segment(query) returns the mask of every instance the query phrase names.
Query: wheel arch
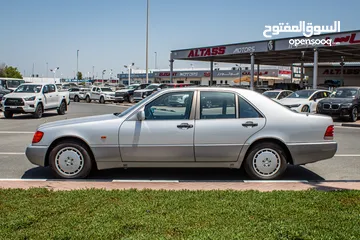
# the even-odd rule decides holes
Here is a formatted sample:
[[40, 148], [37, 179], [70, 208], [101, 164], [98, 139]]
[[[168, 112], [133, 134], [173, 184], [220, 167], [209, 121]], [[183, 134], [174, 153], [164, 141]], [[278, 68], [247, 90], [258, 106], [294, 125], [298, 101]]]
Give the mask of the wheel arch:
[[93, 163], [95, 168], [97, 169], [97, 166], [93, 152], [91, 148], [87, 142], [83, 139], [77, 136], [63, 136], [54, 140], [49, 146], [45, 156], [45, 166], [49, 166], [49, 155], [53, 148], [61, 142], [66, 141], [71, 141], [83, 144], [87, 149], [91, 158], [92, 163]]
[[[293, 164], [293, 158], [287, 146], [281, 139], [274, 137], [263, 137], [265, 138], [260, 138], [253, 141], [247, 149], [243, 159], [244, 160], [246, 159], [248, 155], [251, 151], [253, 147], [257, 145], [265, 142], [269, 142], [274, 143], [280, 146], [284, 151], [286, 155], [286, 159], [288, 163]], [[242, 165], [243, 163], [245, 161], [242, 161]]]

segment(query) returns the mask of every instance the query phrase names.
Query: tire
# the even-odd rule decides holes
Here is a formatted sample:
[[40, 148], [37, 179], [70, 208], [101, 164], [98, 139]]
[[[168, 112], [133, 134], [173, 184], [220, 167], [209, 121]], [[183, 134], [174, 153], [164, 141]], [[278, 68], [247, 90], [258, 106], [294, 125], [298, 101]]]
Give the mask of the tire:
[[34, 114], [33, 112], [33, 117], [39, 119], [37, 118], [41, 118], [43, 114], [44, 110], [42, 104], [38, 104], [36, 108]]
[[350, 116], [350, 121], [352, 122], [356, 122], [358, 118], [358, 110], [356, 106], [352, 108]]
[[133, 95], [129, 95], [128, 98], [128, 103], [134, 103], [134, 99]]
[[270, 142], [265, 142], [254, 145], [256, 146], [251, 147], [251, 148], [246, 157], [243, 164], [246, 172], [250, 178], [258, 180], [270, 180], [277, 179], [281, 177], [285, 171], [287, 167], [286, 155], [283, 148], [277, 144]]
[[13, 112], [8, 111], [4, 111], [4, 117], [7, 118], [12, 118], [13, 116]]
[[105, 104], [105, 100], [103, 96], [101, 96], [99, 101], [100, 102], [98, 103]]
[[80, 101], [78, 96], [75, 96], [74, 99], [75, 102], [79, 102]]
[[89, 148], [84, 144], [76, 141], [71, 140], [67, 140], [59, 143], [50, 151], [49, 158], [49, 165], [51, 169], [53, 174], [56, 178], [71, 179], [86, 178], [90, 173], [93, 167], [93, 164], [91, 156], [89, 152]]
[[86, 96], [86, 99], [85, 99], [88, 104], [89, 102], [90, 104], [91, 100], [89, 96]]
[[301, 110], [301, 112], [310, 112], [310, 107], [308, 105], [304, 105]]
[[66, 109], [66, 103], [63, 101], [62, 101], [58, 110], [57, 111], [59, 115], [65, 115]]

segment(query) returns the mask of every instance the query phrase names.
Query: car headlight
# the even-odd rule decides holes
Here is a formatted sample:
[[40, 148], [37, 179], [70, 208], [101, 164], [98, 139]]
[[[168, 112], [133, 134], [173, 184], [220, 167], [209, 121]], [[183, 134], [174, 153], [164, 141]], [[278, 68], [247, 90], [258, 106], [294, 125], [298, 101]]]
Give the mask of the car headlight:
[[36, 96], [31, 97], [25, 98], [23, 99], [26, 101], [34, 101], [36, 98]]
[[6, 97], [2, 97], [2, 101], [5, 101], [6, 99]]
[[352, 106], [352, 103], [345, 103], [340, 105], [342, 106], [340, 107], [347, 108], [348, 108]]

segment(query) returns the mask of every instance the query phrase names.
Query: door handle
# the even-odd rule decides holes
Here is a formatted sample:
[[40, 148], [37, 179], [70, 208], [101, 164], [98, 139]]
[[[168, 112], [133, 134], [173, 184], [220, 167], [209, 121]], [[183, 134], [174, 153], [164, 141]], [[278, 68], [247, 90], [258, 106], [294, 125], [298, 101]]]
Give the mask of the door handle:
[[253, 127], [258, 126], [258, 124], [251, 121], [247, 121], [246, 123], [242, 124], [242, 126], [247, 127]]
[[188, 128], [193, 128], [193, 125], [191, 124], [185, 123], [181, 123], [183, 124], [177, 125], [177, 128], [185, 128], [190, 129]]

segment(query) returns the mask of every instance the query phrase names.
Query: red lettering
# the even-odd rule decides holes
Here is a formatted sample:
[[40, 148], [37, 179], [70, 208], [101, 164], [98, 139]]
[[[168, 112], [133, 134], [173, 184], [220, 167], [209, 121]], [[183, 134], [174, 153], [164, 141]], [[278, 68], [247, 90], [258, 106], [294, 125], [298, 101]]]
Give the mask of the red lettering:
[[207, 49], [206, 50], [206, 51], [204, 55], [205, 56], [210, 56], [211, 55], [210, 50], [210, 48], [209, 48]]
[[354, 33], [352, 34], [351, 35], [351, 39], [350, 37], [349, 43], [353, 44], [358, 43], [360, 43], [360, 40], [355, 40], [356, 34]]
[[201, 50], [200, 48], [201, 54], [201, 56], [204, 56], [204, 52], [206, 51], [206, 48], [202, 48]]
[[345, 36], [347, 37], [342, 37], [336, 38], [334, 39], [334, 43], [349, 42], [350, 38], [350, 36]]
[[323, 75], [328, 74], [329, 74], [329, 70], [327, 68], [323, 73]]
[[194, 57], [194, 50], [191, 50], [188, 56], [188, 58]]
[[336, 75], [340, 74], [341, 70], [342, 69], [336, 69], [335, 72], [336, 70]]
[[218, 54], [221, 55], [225, 54], [226, 47], [219, 47], [219, 49]]
[[199, 57], [200, 55], [199, 54], [199, 50], [197, 48], [195, 51], [195, 56]]
[[217, 48], [212, 48], [211, 56], [212, 55], [213, 56], [218, 55], [218, 48], [216, 47]]

